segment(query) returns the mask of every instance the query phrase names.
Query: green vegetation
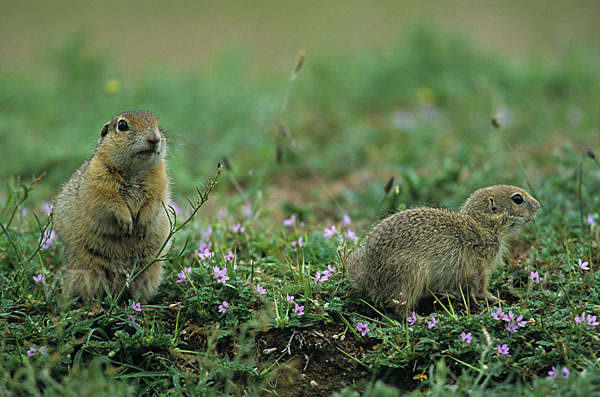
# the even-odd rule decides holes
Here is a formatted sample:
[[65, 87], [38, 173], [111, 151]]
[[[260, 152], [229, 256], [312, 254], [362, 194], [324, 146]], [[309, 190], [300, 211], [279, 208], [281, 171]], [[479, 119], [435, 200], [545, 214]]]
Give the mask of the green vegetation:
[[[133, 77], [115, 71], [110, 64], [85, 51], [85, 42], [77, 38], [55, 53], [44, 80], [7, 70], [0, 74], [0, 172], [6, 181], [0, 191], [0, 395], [189, 395], [258, 394], [276, 390], [281, 395], [393, 395], [428, 392], [432, 395], [559, 394], [587, 396], [600, 394], [600, 292], [600, 199], [600, 162], [592, 157], [599, 151], [600, 60], [589, 54], [571, 53], [556, 65], [533, 60], [519, 64], [473, 49], [468, 43], [422, 28], [393, 52], [353, 56], [307, 56], [300, 70], [257, 78], [244, 71], [245, 57], [232, 52], [207, 70], [189, 75], [156, 72]], [[62, 247], [58, 241], [47, 242], [52, 224], [41, 207], [55, 195], [59, 185], [92, 151], [102, 124], [117, 112], [147, 107], [157, 114], [171, 142], [170, 167], [178, 210], [169, 213], [177, 226], [190, 214], [202, 183], [213, 178], [218, 161], [225, 165], [217, 186], [193, 220], [175, 234], [165, 264], [165, 276], [157, 298], [139, 312], [134, 302], [118, 302], [106, 297], [97, 313], [78, 299], [65, 297]], [[347, 230], [363, 235], [373, 220], [393, 210], [420, 205], [435, 205], [456, 209], [475, 188], [498, 183], [518, 184], [531, 192], [543, 206], [535, 222], [515, 238], [504, 264], [492, 277], [490, 288], [504, 300], [501, 306], [470, 312], [462, 301], [427, 298], [416, 312], [424, 317], [412, 324], [355, 296], [344, 277], [346, 257], [356, 243]], [[363, 336], [356, 328], [359, 322], [370, 328]], [[495, 319], [499, 309], [513, 320]]]

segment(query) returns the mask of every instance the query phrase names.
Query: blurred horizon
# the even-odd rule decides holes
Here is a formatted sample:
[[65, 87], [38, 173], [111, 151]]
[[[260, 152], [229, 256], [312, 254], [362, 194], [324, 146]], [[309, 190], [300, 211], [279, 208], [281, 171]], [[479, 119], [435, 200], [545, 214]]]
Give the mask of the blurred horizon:
[[71, 2], [61, 0], [52, 2], [34, 1], [5, 3], [0, 18], [0, 48], [0, 68], [7, 70], [17, 69], [29, 73], [45, 73], [45, 59], [75, 36], [84, 35], [89, 51], [94, 54], [109, 54], [108, 62], [123, 71], [136, 72], [165, 68], [189, 71], [209, 66], [232, 47], [248, 55], [249, 69], [260, 74], [288, 68], [301, 49], [309, 56], [324, 54], [349, 54], [366, 50], [385, 52], [403, 40], [417, 24], [426, 24], [469, 40], [477, 49], [504, 54], [510, 57], [556, 59], [566, 52], [576, 49], [597, 51], [600, 47], [600, 31], [596, 20], [600, 12], [600, 2], [527, 1], [431, 1], [425, 3], [411, 0], [402, 2], [387, 0], [372, 4], [342, 1], [316, 2], [241, 1], [188, 3], [179, 0], [168, 2], [107, 1], [103, 2]]

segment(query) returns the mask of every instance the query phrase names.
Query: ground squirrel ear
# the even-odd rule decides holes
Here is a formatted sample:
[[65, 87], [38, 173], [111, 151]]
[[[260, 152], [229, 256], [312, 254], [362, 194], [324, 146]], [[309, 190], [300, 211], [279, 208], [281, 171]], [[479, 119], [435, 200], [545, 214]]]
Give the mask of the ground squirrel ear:
[[101, 130], [101, 137], [103, 137], [107, 135], [108, 131], [108, 127], [109, 127], [108, 123], [104, 125]]
[[491, 213], [496, 214], [498, 213], [498, 209], [495, 204], [494, 199], [491, 197], [489, 197], [489, 201], [488, 208], [489, 209]]

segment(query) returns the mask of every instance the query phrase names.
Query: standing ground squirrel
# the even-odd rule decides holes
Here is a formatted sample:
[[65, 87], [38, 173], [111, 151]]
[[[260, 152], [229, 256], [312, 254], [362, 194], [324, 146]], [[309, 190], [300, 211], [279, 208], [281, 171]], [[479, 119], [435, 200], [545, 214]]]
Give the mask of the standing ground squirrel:
[[476, 305], [480, 299], [498, 300], [487, 289], [489, 276], [502, 257], [508, 236], [518, 231], [532, 219], [539, 207], [539, 203], [525, 191], [517, 187], [508, 185], [497, 185], [476, 190], [465, 202], [458, 213], [442, 209], [426, 208], [416, 208], [393, 214], [378, 223], [350, 257], [348, 263], [348, 273], [355, 286], [376, 301], [392, 307], [397, 314], [404, 315], [414, 308], [420, 297], [427, 293], [467, 293]]
[[[64, 246], [67, 266], [67, 289], [87, 299], [103, 294], [102, 282], [113, 295], [120, 291], [134, 271], [138, 271], [156, 257], [169, 232], [169, 222], [163, 208], [169, 201], [169, 183], [164, 160], [167, 148], [166, 137], [159, 128], [155, 114], [145, 111], [123, 112], [114, 117], [102, 127], [100, 137], [94, 154], [78, 168], [62, 188], [56, 200], [53, 212], [55, 229]], [[152, 265], [129, 285], [128, 295], [145, 303], [156, 293], [162, 275], [162, 265], [158, 262]]]

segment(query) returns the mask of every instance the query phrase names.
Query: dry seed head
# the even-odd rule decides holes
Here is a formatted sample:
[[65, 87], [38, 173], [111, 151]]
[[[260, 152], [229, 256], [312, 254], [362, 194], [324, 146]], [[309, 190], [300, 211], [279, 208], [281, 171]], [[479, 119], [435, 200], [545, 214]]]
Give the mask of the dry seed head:
[[298, 55], [296, 64], [293, 70], [293, 74], [294, 74], [298, 73], [301, 68], [302, 67], [304, 62], [305, 54], [304, 50], [301, 50]]
[[394, 179], [394, 177], [391, 177], [386, 184], [384, 188], [384, 191], [386, 195], [389, 193], [393, 185]]
[[586, 153], [588, 157], [589, 157], [595, 160], [596, 159], [596, 155], [595, 154], [592, 150], [593, 149], [588, 148]]

